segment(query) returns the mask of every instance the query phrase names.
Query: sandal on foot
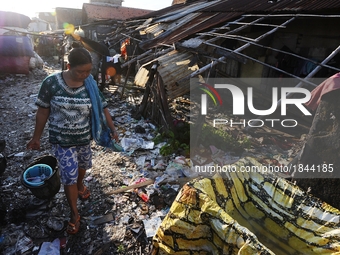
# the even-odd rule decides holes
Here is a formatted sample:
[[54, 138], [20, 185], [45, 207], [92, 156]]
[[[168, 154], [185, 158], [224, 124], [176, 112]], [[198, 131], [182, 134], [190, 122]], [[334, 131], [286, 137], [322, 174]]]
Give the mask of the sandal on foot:
[[82, 191], [78, 191], [78, 195], [81, 200], [85, 200], [89, 198], [90, 196], [90, 191], [86, 188], [88, 187], [84, 186], [84, 190], [81, 192]]
[[72, 235], [76, 234], [79, 230], [80, 224], [80, 217], [78, 214], [78, 217], [75, 223], [68, 222], [68, 225], [66, 231], [67, 233]]

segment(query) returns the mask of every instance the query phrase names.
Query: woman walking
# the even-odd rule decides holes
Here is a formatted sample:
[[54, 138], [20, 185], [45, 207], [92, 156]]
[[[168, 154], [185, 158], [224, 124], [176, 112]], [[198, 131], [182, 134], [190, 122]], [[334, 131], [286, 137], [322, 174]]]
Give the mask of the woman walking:
[[49, 121], [49, 141], [52, 145], [53, 152], [58, 161], [61, 180], [70, 209], [71, 213], [69, 222], [66, 230], [68, 234], [75, 234], [79, 231], [80, 221], [80, 216], [77, 207], [77, 199], [87, 199], [91, 196], [88, 188], [84, 186], [83, 181], [86, 170], [92, 167], [92, 154], [90, 143], [93, 137], [93, 112], [104, 115], [104, 120], [111, 131], [111, 138], [117, 140], [119, 138], [107, 107], [107, 103], [102, 95], [99, 91], [99, 102], [102, 107], [99, 112], [93, 111], [94, 103], [91, 99], [90, 92], [85, 84], [93, 82], [93, 78], [90, 74], [92, 69], [92, 61], [90, 53], [85, 48], [73, 48], [68, 57], [67, 70], [53, 74], [45, 78], [39, 91], [36, 103], [38, 107], [36, 118], [35, 129], [32, 138], [27, 145], [27, 149], [40, 150], [40, 139], [47, 121]]

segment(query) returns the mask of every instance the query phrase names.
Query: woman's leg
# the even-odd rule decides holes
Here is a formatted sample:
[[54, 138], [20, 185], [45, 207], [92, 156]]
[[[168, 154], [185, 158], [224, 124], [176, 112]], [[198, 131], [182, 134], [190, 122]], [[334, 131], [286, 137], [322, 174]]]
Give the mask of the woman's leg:
[[92, 167], [92, 152], [90, 144], [85, 146], [80, 146], [77, 148], [78, 154], [78, 173], [77, 184], [78, 194], [81, 199], [88, 199], [90, 195], [90, 191], [86, 188], [83, 182], [85, 174], [86, 174], [86, 169], [88, 169]]
[[79, 216], [77, 205], [78, 193], [77, 183], [72, 185], [64, 185], [64, 189], [68, 204], [69, 204], [71, 213], [71, 217], [70, 222], [74, 224], [75, 224]]
[[83, 182], [84, 177], [86, 172], [86, 170], [81, 168], [78, 168], [78, 172], [77, 187], [77, 191], [82, 192], [83, 192], [85, 188]]
[[77, 182], [78, 176], [78, 162], [74, 159], [76, 159], [76, 147], [62, 147], [58, 145], [54, 145], [53, 148], [56, 159], [57, 157], [61, 181], [64, 186], [64, 190], [66, 198], [70, 208], [70, 220], [66, 231], [70, 234], [75, 234], [79, 231], [80, 221], [79, 223], [80, 218], [77, 206], [78, 192]]

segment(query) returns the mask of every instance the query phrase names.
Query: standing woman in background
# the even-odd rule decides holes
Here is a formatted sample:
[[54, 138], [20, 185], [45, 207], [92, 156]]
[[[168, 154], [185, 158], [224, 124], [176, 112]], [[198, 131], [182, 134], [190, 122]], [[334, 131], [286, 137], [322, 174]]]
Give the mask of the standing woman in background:
[[[36, 121], [34, 133], [32, 138], [27, 145], [27, 149], [40, 150], [40, 139], [47, 121], [49, 121], [49, 141], [52, 145], [53, 152], [58, 161], [61, 180], [70, 209], [71, 213], [69, 222], [66, 230], [68, 234], [75, 234], [79, 231], [80, 223], [80, 217], [77, 206], [77, 201], [78, 197], [83, 200], [90, 198], [90, 192], [83, 182], [86, 170], [92, 167], [92, 153], [90, 144], [93, 137], [91, 123], [92, 105], [89, 93], [85, 86], [85, 80], [94, 79], [90, 75], [92, 68], [92, 59], [90, 54], [85, 48], [75, 48], [70, 51], [68, 58], [67, 70], [53, 74], [45, 78], [41, 86], [36, 103], [38, 107], [36, 115]], [[111, 130], [111, 138], [117, 141], [118, 136], [109, 112], [107, 108], [107, 103], [101, 93], [99, 93], [103, 111], [107, 125]]]

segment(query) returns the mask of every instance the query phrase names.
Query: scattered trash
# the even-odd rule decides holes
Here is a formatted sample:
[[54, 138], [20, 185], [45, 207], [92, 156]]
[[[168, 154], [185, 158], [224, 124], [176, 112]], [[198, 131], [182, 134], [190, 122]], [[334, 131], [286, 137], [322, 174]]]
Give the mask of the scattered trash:
[[59, 238], [57, 238], [52, 242], [43, 242], [40, 250], [38, 254], [39, 255], [60, 255], [60, 242]]
[[148, 141], [143, 140], [145, 139], [139, 138], [125, 138], [125, 137], [121, 140], [121, 144], [125, 152], [126, 151], [134, 151], [138, 149], [146, 149], [150, 150], [154, 148], [154, 142]]
[[56, 231], [60, 231], [64, 228], [64, 224], [65, 225], [63, 220], [55, 217], [50, 217], [47, 222], [46, 224], [47, 226], [48, 227]]
[[23, 254], [28, 251], [34, 246], [33, 243], [32, 239], [24, 235], [19, 235], [17, 238], [17, 239], [16, 243], [14, 247], [13, 246], [6, 250], [5, 250], [4, 254], [6, 255], [13, 254], [17, 254], [18, 252], [21, 254]]
[[144, 202], [148, 202], [149, 198], [147, 194], [146, 194], [140, 189], [136, 189], [134, 190], [138, 195]]
[[177, 195], [178, 192], [174, 189], [172, 188], [168, 188], [163, 192], [162, 193], [164, 197], [164, 202], [170, 207], [175, 199]]
[[109, 241], [118, 242], [122, 242], [125, 236], [126, 231], [126, 227], [111, 225], [109, 225], [109, 224], [105, 226], [103, 230], [104, 234], [104, 240]]
[[6, 141], [4, 140], [0, 140], [0, 174], [1, 176], [4, 172], [7, 166], [7, 159], [4, 153], [6, 146]]
[[110, 213], [93, 221], [93, 224], [98, 225], [105, 223], [110, 222], [114, 220], [112, 213]]
[[[8, 100], [1, 95], [2, 117], [10, 122], [17, 123], [18, 128], [2, 131], [7, 134], [11, 142], [7, 144], [6, 154], [0, 151], [0, 159], [7, 158], [7, 166], [6, 171], [1, 177], [1, 190], [5, 203], [0, 204], [0, 219], [4, 219], [0, 239], [0, 253], [11, 255], [22, 252], [15, 248], [19, 239], [27, 240], [28, 244], [18, 243], [22, 247], [30, 247], [26, 254], [32, 252], [36, 255], [38, 250], [42, 251], [41, 241], [53, 241], [57, 235], [60, 241], [60, 249], [65, 249], [65, 253], [78, 254], [83, 251], [87, 254], [116, 254], [119, 246], [121, 251], [138, 243], [146, 251], [152, 242], [145, 237], [152, 237], [163, 218], [167, 215], [174, 200], [183, 184], [201, 175], [194, 170], [196, 165], [207, 166], [225, 163], [229, 164], [238, 160], [242, 156], [231, 154], [213, 146], [200, 146], [194, 157], [173, 154], [168, 156], [162, 156], [159, 151], [168, 142], [161, 142], [156, 144], [153, 140], [159, 130], [147, 119], [134, 119], [131, 114], [131, 109], [134, 105], [121, 100], [121, 96], [111, 90], [104, 90], [104, 95], [109, 101], [108, 107], [119, 133], [120, 142], [126, 152], [119, 154], [91, 144], [93, 151], [93, 167], [86, 171], [85, 181], [91, 192], [91, 198], [87, 201], [79, 201], [79, 211], [82, 218], [81, 222], [80, 235], [76, 238], [65, 235], [64, 230], [70, 214], [65, 196], [63, 185], [54, 187], [44, 186], [38, 189], [25, 186], [18, 177], [24, 168], [27, 161], [34, 159], [33, 152], [27, 152], [24, 147], [33, 131], [35, 113], [37, 109], [34, 104], [41, 81], [34, 83], [28, 82], [23, 84], [13, 78], [10, 84], [17, 83], [23, 85], [20, 89], [22, 99], [15, 102], [14, 110], [7, 104]], [[292, 147], [283, 155], [281, 146], [280, 150], [276, 150], [274, 141], [269, 139], [258, 139], [262, 149], [266, 149], [266, 152], [250, 149], [245, 152], [254, 155], [261, 155], [267, 164], [286, 164], [292, 155], [296, 154]], [[40, 153], [49, 154], [50, 148], [48, 141], [48, 134], [44, 133], [41, 140], [41, 149]], [[273, 147], [265, 148], [267, 140]], [[54, 171], [53, 180], [60, 179]], [[135, 254], [147, 254], [137, 251], [130, 251]], [[12, 94], [12, 92], [5, 86], [6, 93]], [[33, 242], [32, 247], [27, 239]], [[19, 131], [24, 135], [18, 136]], [[46, 242], [46, 246], [53, 243]], [[49, 72], [55, 71], [51, 68]]]
[[13, 155], [16, 157], [24, 157], [25, 153], [26, 152], [20, 152]]
[[144, 220], [143, 221], [144, 226], [146, 234], [147, 238], [152, 237], [156, 234], [156, 230], [157, 231], [159, 226], [161, 225], [162, 221], [160, 217], [153, 217], [155, 218]]

